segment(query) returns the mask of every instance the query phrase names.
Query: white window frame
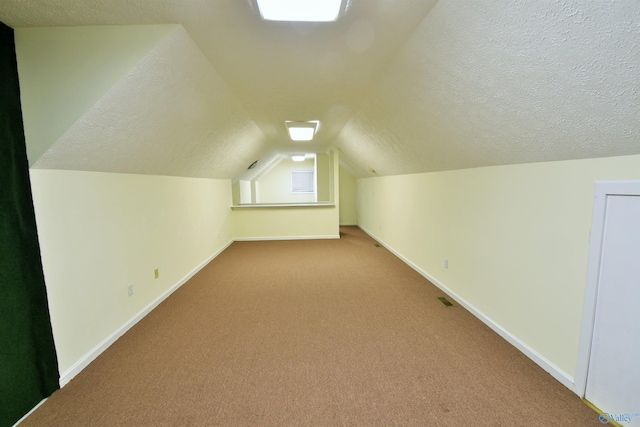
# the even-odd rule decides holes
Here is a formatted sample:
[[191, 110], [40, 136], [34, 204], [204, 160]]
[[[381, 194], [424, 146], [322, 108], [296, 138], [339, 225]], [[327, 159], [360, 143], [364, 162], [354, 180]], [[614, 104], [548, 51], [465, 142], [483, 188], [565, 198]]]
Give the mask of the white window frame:
[[311, 194], [315, 192], [315, 177], [314, 170], [292, 170], [291, 173], [291, 194]]

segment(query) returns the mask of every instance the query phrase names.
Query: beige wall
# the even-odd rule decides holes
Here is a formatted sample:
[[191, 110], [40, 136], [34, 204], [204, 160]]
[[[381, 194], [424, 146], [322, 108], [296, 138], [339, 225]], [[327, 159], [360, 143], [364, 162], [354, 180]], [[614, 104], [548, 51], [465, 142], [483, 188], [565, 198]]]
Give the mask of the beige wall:
[[[231, 184], [229, 180], [217, 180], [31, 169], [32, 190], [55, 341], [62, 378], [69, 376], [78, 363], [82, 363], [102, 343], [128, 323], [153, 302], [170, 290], [230, 242], [232, 238], [231, 201]], [[126, 290], [129, 283], [134, 284], [134, 294], [130, 298]], [[160, 278], [154, 279], [154, 268], [159, 268]]]
[[[595, 180], [640, 178], [640, 156], [621, 157], [492, 167], [454, 171], [362, 179], [358, 181], [357, 201], [360, 226], [461, 299], [539, 357], [571, 382], [575, 372], [586, 275], [589, 239]], [[444, 268], [444, 259], [449, 259], [449, 269]]]
[[257, 180], [255, 184], [256, 191], [256, 203], [305, 203], [314, 202], [317, 196], [313, 193], [307, 193], [293, 194], [291, 191], [291, 172], [295, 170], [314, 170], [314, 159], [307, 159], [302, 162], [295, 162], [289, 158], [284, 158], [277, 165], [261, 178]]
[[334, 204], [323, 206], [311, 206], [261, 207], [257, 206], [243, 207], [233, 207], [234, 237], [238, 240], [317, 238], [339, 238], [339, 193], [338, 182], [339, 154], [337, 150], [329, 156], [332, 168], [333, 178], [333, 191], [335, 195]]
[[317, 191], [317, 201], [322, 202], [331, 202], [331, 176], [332, 172], [329, 155], [325, 153], [316, 153]]
[[232, 183], [232, 201], [233, 205], [237, 205], [240, 204], [240, 197], [241, 199], [240, 190], [240, 182], [238, 181], [239, 182]]
[[234, 237], [239, 240], [293, 239], [306, 238], [339, 238], [338, 210], [334, 205], [328, 206], [313, 206], [297, 207], [293, 206], [281, 207], [233, 207]]
[[340, 205], [340, 225], [355, 225], [357, 222], [356, 207], [356, 179], [351, 173], [342, 167], [340, 167], [339, 170]]

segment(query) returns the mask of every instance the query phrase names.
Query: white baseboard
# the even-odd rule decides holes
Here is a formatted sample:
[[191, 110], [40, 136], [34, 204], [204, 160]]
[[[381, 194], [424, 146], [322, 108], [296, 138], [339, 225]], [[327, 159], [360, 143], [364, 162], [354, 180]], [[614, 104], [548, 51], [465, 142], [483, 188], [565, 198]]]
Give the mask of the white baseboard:
[[180, 287], [229, 246], [234, 242], [231, 240], [202, 262], [175, 284], [154, 300], [143, 309], [91, 350], [64, 372], [60, 375], [60, 387], [64, 386], [102, 353], [119, 338], [123, 335], [176, 290]]
[[569, 375], [519, 339], [483, 313], [463, 298], [454, 292], [437, 279], [406, 258], [398, 251], [386, 244], [371, 232], [361, 225], [359, 227], [371, 237], [432, 283], [452, 298], [459, 304], [484, 323], [504, 339], [523, 353], [563, 385], [575, 393], [579, 395], [579, 392], [577, 388], [573, 377]]
[[43, 399], [27, 413], [14, 424], [13, 427], [16, 427], [30, 415], [48, 399], [49, 398], [44, 398], [46, 399]]
[[262, 241], [285, 240], [304, 240], [327, 239], [338, 239], [341, 237], [338, 235], [319, 235], [317, 236], [275, 236], [253, 237], [237, 237], [233, 240], [238, 241]]
[[355, 226], [359, 225], [355, 222], [344, 222], [346, 223], [341, 223], [338, 225], [343, 226]]
[[[575, 393], [579, 394], [573, 378], [505, 329], [489, 317], [484, 314], [470, 303], [450, 289], [434, 277], [406, 258], [399, 252], [380, 239], [360, 224], [361, 229], [408, 265], [452, 298], [498, 334], [528, 357], [557, 380]], [[320, 236], [282, 236], [260, 237], [242, 237], [231, 240], [195, 268], [178, 282], [153, 301], [137, 314], [106, 338], [60, 376], [60, 387], [64, 386], [120, 337], [205, 266], [235, 241], [293, 240], [324, 239], [339, 239], [339, 235], [324, 235]]]

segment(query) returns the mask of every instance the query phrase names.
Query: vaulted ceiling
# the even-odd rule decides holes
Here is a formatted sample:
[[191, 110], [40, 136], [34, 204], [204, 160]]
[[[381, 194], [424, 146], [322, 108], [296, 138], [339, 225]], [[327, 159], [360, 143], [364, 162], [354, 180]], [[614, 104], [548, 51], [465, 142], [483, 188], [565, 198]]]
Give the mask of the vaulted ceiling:
[[[294, 152], [324, 152], [333, 144], [343, 152], [341, 158], [359, 176], [400, 174], [506, 164], [640, 154], [640, 2], [634, 0], [607, 1], [511, 0], [489, 1], [437, 0], [348, 0], [346, 11], [336, 23], [298, 24], [261, 21], [253, 0], [2, 0], [0, 7], [0, 20], [15, 29], [28, 153], [31, 167], [215, 178], [240, 178], [256, 158], [266, 165], [276, 156]], [[321, 120], [318, 132], [312, 143], [294, 143], [286, 136], [285, 120]]]

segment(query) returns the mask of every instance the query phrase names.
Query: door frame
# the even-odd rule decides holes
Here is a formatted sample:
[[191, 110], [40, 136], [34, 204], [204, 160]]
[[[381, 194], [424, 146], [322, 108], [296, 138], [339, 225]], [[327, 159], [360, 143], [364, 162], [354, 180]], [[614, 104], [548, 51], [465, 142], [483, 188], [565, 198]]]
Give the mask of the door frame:
[[584, 299], [582, 320], [575, 377], [574, 376], [575, 389], [580, 397], [584, 399], [586, 392], [587, 380], [595, 319], [595, 313], [599, 283], [603, 239], [606, 216], [607, 199], [609, 195], [640, 196], [640, 179], [633, 180], [596, 181], [589, 249], [587, 277]]

